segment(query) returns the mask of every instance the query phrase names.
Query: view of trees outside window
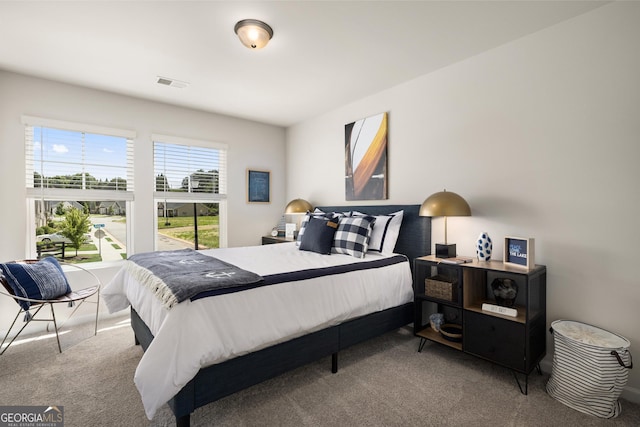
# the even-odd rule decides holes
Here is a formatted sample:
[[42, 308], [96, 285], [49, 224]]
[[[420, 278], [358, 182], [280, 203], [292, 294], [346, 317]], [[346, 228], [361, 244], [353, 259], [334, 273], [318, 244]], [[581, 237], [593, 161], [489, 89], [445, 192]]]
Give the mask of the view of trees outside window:
[[33, 171], [33, 183], [27, 182], [27, 187], [49, 189], [81, 190], [86, 191], [97, 190], [132, 191], [127, 186], [128, 180], [132, 180], [132, 157], [128, 151], [130, 142], [128, 138], [41, 127], [32, 127], [27, 129], [27, 168]]
[[[27, 201], [33, 203], [34, 239], [38, 257], [55, 256], [67, 262], [96, 262], [121, 260], [127, 257], [127, 222], [131, 203], [134, 199], [133, 184], [133, 140], [136, 134], [130, 131], [29, 117], [23, 117], [25, 125]], [[172, 143], [172, 137], [168, 137], [170, 142], [154, 142], [155, 201], [157, 212], [157, 250], [168, 250], [189, 247], [199, 249], [220, 247], [220, 204], [226, 197], [226, 145], [179, 138], [180, 143]]]
[[126, 234], [127, 200], [133, 200], [133, 172], [132, 139], [122, 136], [114, 136], [73, 130], [27, 125], [25, 130], [27, 181], [27, 194], [34, 204], [35, 237], [37, 257], [54, 256], [67, 262], [78, 263], [122, 260], [126, 255]]
[[76, 263], [111, 261], [121, 260], [127, 258], [126, 247], [126, 227], [125, 202], [121, 201], [84, 202], [80, 201], [47, 201], [35, 200], [37, 216], [40, 220], [40, 224], [36, 230], [36, 241], [38, 257], [55, 256], [67, 262]]

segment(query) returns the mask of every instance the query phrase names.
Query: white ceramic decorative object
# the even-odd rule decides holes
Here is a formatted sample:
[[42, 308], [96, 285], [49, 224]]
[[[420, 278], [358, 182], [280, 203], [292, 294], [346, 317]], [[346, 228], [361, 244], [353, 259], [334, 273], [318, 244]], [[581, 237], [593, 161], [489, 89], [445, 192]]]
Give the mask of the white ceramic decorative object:
[[477, 240], [476, 246], [476, 250], [477, 256], [479, 261], [490, 261], [492, 254], [492, 241], [487, 232], [482, 232], [479, 236]]

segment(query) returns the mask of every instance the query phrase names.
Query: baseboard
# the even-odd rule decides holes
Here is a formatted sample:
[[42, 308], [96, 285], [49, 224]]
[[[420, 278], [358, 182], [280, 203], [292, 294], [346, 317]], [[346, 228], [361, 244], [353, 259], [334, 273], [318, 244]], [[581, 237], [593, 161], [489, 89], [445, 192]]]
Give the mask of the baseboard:
[[540, 367], [543, 373], [545, 373], [550, 375], [552, 371], [553, 363], [553, 357], [547, 354], [540, 362]]
[[[86, 304], [75, 314], [70, 318], [67, 317], [73, 309], [66, 306], [66, 304], [58, 304], [55, 309], [58, 322], [64, 325], [62, 329], [67, 331], [71, 328], [90, 324], [95, 322], [95, 305], [89, 302], [94, 300], [88, 300]], [[20, 335], [19, 339], [30, 339], [42, 334], [53, 334], [54, 332], [50, 322], [31, 322]], [[112, 314], [111, 315], [101, 303], [98, 319], [98, 331], [100, 329], [102, 321], [119, 317], [129, 317], [128, 308]], [[40, 318], [50, 316], [49, 308], [43, 308], [41, 312], [37, 317]], [[13, 338], [23, 325], [17, 325], [12, 331], [7, 340]], [[7, 332], [7, 329], [0, 329], [0, 338], [4, 337]], [[24, 317], [20, 316], [17, 322], [22, 322]], [[16, 310], [11, 313], [15, 315], [18, 306], [15, 304]]]
[[634, 403], [640, 404], [640, 389], [633, 387], [631, 387], [627, 385], [623, 390], [621, 396], [624, 399]]

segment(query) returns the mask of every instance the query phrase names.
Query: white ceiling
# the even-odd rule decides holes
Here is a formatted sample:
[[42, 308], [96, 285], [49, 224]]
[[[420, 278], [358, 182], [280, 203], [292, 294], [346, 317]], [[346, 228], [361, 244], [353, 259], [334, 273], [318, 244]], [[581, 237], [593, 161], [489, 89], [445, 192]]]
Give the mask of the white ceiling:
[[[0, 1], [0, 69], [22, 73], [148, 99], [280, 125], [288, 126], [433, 71], [596, 8], [609, 2], [593, 1], [261, 1], [253, 2], [230, 1]], [[266, 48], [255, 52], [241, 45], [233, 30], [235, 22], [249, 18], [263, 20], [274, 28], [274, 37]], [[191, 83], [184, 89], [163, 86], [156, 83], [158, 75]]]

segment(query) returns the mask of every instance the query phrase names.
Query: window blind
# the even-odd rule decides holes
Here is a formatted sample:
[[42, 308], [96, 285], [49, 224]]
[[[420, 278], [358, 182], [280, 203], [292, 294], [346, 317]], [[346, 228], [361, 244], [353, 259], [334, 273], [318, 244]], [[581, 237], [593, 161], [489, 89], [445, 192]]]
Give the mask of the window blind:
[[160, 198], [212, 201], [226, 199], [226, 146], [222, 144], [216, 144], [212, 143], [213, 147], [190, 144], [188, 140], [179, 139], [181, 143], [165, 142], [170, 137], [156, 137], [164, 140], [154, 140], [155, 197]]
[[26, 187], [29, 196], [50, 200], [78, 199], [83, 200], [104, 200], [108, 199], [133, 200], [134, 181], [133, 168], [133, 136], [127, 136], [125, 131], [115, 131], [121, 135], [100, 134], [82, 130], [82, 125], [65, 126], [66, 122], [60, 122], [60, 128], [48, 127], [36, 124], [25, 124]]

